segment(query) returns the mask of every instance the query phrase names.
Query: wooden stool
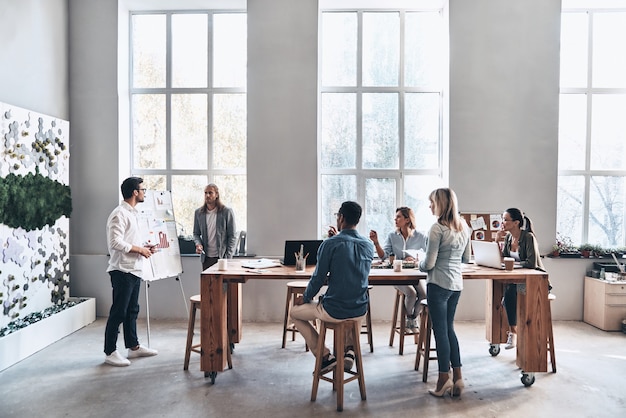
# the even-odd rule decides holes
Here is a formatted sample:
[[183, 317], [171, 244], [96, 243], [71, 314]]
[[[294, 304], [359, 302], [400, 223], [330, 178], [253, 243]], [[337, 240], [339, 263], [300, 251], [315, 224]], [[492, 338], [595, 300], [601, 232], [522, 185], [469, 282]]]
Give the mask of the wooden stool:
[[[429, 361], [437, 359], [436, 352], [436, 347], [431, 347], [432, 323], [430, 317], [426, 299], [424, 299], [420, 302], [422, 306], [420, 326], [420, 333], [418, 341], [418, 346], [416, 354], [415, 367], [415, 371], [419, 370], [420, 361], [423, 356], [424, 362], [422, 381], [426, 384], [428, 375]], [[435, 351], [435, 355], [430, 354]]]
[[366, 317], [362, 324], [360, 334], [367, 334], [368, 343], [370, 347], [370, 352], [374, 352], [373, 337], [372, 329], [371, 310], [371, 302], [369, 292], [373, 287], [372, 285], [368, 285], [368, 305]]
[[[414, 332], [406, 329], [406, 319], [405, 294], [396, 289], [396, 296], [393, 313], [389, 346], [393, 346], [395, 334], [399, 333], [399, 354], [403, 356], [404, 344], [404, 338], [408, 335], [413, 335], [415, 343], [418, 343], [419, 332]], [[400, 314], [399, 325], [398, 322], [398, 312]]]
[[[547, 343], [548, 345], [548, 349], [550, 356], [552, 368], [552, 372], [556, 374], [556, 363], [554, 345], [554, 340], [552, 323], [551, 310], [551, 303], [549, 303], [547, 313], [547, 319], [549, 324], [548, 333], [548, 339]], [[550, 293], [548, 296], [548, 300], [551, 301], [556, 299], [556, 295]]]
[[[337, 411], [343, 411], [344, 385], [358, 378], [360, 392], [362, 400], [366, 400], [366, 392], [364, 378], [360, 345], [358, 342], [360, 333], [360, 328], [357, 321], [349, 319], [336, 323], [321, 321], [321, 327], [315, 354], [316, 359], [313, 377], [313, 383], [311, 396], [311, 400], [315, 402], [320, 379], [329, 382], [333, 383], [333, 390], [337, 390]], [[326, 333], [327, 329], [333, 330], [333, 346], [337, 362], [335, 368], [323, 374], [320, 371], [323, 359]], [[356, 371], [344, 371], [345, 336], [347, 332], [353, 333], [354, 339], [354, 347]], [[324, 375], [332, 371], [333, 375], [331, 378]], [[347, 374], [350, 376], [346, 379], [344, 375]]]
[[[303, 294], [308, 284], [308, 281], [292, 281], [287, 283], [287, 293], [286, 297], [284, 321], [283, 327], [282, 348], [285, 348], [287, 333], [291, 331], [292, 341], [295, 341], [295, 335], [299, 332], [293, 323], [289, 325], [290, 311], [296, 297]], [[305, 344], [305, 350], [309, 352], [309, 347]]]
[[[193, 344], [193, 338], [195, 325], [196, 311], [201, 308], [201, 295], [200, 294], [190, 297], [190, 308], [188, 328], [184, 362], [184, 370], [188, 370], [189, 363], [190, 359], [190, 354], [192, 351], [199, 354], [202, 354], [201, 347], [201, 343]], [[229, 369], [232, 369], [231, 349], [227, 350], [227, 360]]]

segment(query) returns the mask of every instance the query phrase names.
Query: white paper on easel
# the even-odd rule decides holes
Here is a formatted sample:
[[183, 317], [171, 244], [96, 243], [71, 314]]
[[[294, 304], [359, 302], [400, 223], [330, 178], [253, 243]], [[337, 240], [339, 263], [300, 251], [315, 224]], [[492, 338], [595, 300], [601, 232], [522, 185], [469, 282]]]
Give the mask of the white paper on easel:
[[179, 276], [182, 272], [182, 265], [171, 195], [170, 191], [157, 191], [147, 190], [144, 202], [137, 205], [139, 226], [143, 237], [143, 244], [156, 245], [157, 251], [144, 263], [143, 274], [143, 280], [150, 281]]

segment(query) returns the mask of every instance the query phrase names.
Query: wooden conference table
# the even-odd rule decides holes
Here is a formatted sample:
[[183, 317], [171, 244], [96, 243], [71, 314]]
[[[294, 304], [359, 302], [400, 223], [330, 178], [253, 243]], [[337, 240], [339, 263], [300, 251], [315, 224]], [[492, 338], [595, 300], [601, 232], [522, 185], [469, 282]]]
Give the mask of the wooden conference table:
[[[534, 383], [534, 372], [547, 372], [548, 336], [551, 325], [549, 321], [548, 274], [537, 270], [527, 269], [518, 269], [507, 271], [472, 265], [464, 265], [463, 276], [464, 280], [487, 280], [485, 309], [486, 339], [490, 344], [489, 353], [494, 356], [499, 353], [499, 344], [506, 342], [508, 325], [500, 302], [506, 285], [512, 283], [522, 284], [518, 288], [517, 320], [518, 328], [517, 355], [516, 362], [522, 371], [522, 383], [529, 386]], [[242, 267], [243, 260], [228, 260], [228, 270], [220, 272], [216, 264], [201, 273], [201, 368], [214, 384], [218, 372], [223, 371], [227, 365], [227, 352], [230, 348], [227, 319], [229, 307], [227, 301], [229, 284], [245, 283], [249, 280], [309, 280], [315, 266], [307, 266], [306, 272], [296, 272], [293, 266], [279, 266], [258, 270], [253, 270]], [[368, 281], [372, 285], [404, 285], [417, 284], [418, 280], [426, 278], [426, 274], [416, 269], [403, 269], [400, 273], [387, 268], [372, 268]]]

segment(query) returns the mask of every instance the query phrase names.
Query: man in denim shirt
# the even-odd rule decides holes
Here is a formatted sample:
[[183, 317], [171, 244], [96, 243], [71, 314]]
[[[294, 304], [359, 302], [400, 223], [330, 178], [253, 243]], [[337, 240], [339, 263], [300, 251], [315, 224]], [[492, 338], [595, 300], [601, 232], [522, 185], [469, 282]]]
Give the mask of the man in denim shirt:
[[[358, 233], [356, 229], [362, 213], [362, 207], [357, 202], [347, 201], [342, 204], [337, 214], [337, 228], [331, 227], [329, 231], [329, 238], [323, 242], [318, 251], [316, 268], [302, 297], [296, 299], [295, 304], [291, 311], [291, 317], [296, 328], [300, 331], [309, 347], [317, 347], [319, 334], [310, 321], [318, 319], [329, 322], [340, 322], [346, 319], [356, 320], [360, 323], [366, 314], [368, 306], [368, 279], [374, 254], [374, 248], [372, 242]], [[355, 336], [348, 332], [345, 345], [344, 364], [346, 370], [351, 370], [354, 360], [354, 352]], [[329, 349], [325, 347], [321, 370], [323, 374], [336, 366], [336, 358], [331, 354]], [[326, 292], [317, 303], [313, 299], [324, 284], [328, 285]]]

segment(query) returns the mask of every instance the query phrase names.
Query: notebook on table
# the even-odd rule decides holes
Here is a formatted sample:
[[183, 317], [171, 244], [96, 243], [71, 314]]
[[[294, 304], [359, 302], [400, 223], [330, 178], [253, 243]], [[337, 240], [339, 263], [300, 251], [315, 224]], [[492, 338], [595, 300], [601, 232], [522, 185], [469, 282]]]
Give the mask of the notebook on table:
[[304, 255], [308, 255], [306, 262], [307, 265], [315, 265], [317, 261], [317, 252], [323, 240], [285, 240], [284, 258], [280, 261], [287, 266], [295, 266], [296, 262], [295, 254], [300, 252], [301, 246], [302, 246]]
[[[502, 262], [499, 245], [493, 241], [489, 241], [471, 240], [474, 257], [474, 261], [476, 265], [500, 269], [504, 269], [504, 265]], [[516, 262], [513, 268], [521, 268], [520, 263]]]

